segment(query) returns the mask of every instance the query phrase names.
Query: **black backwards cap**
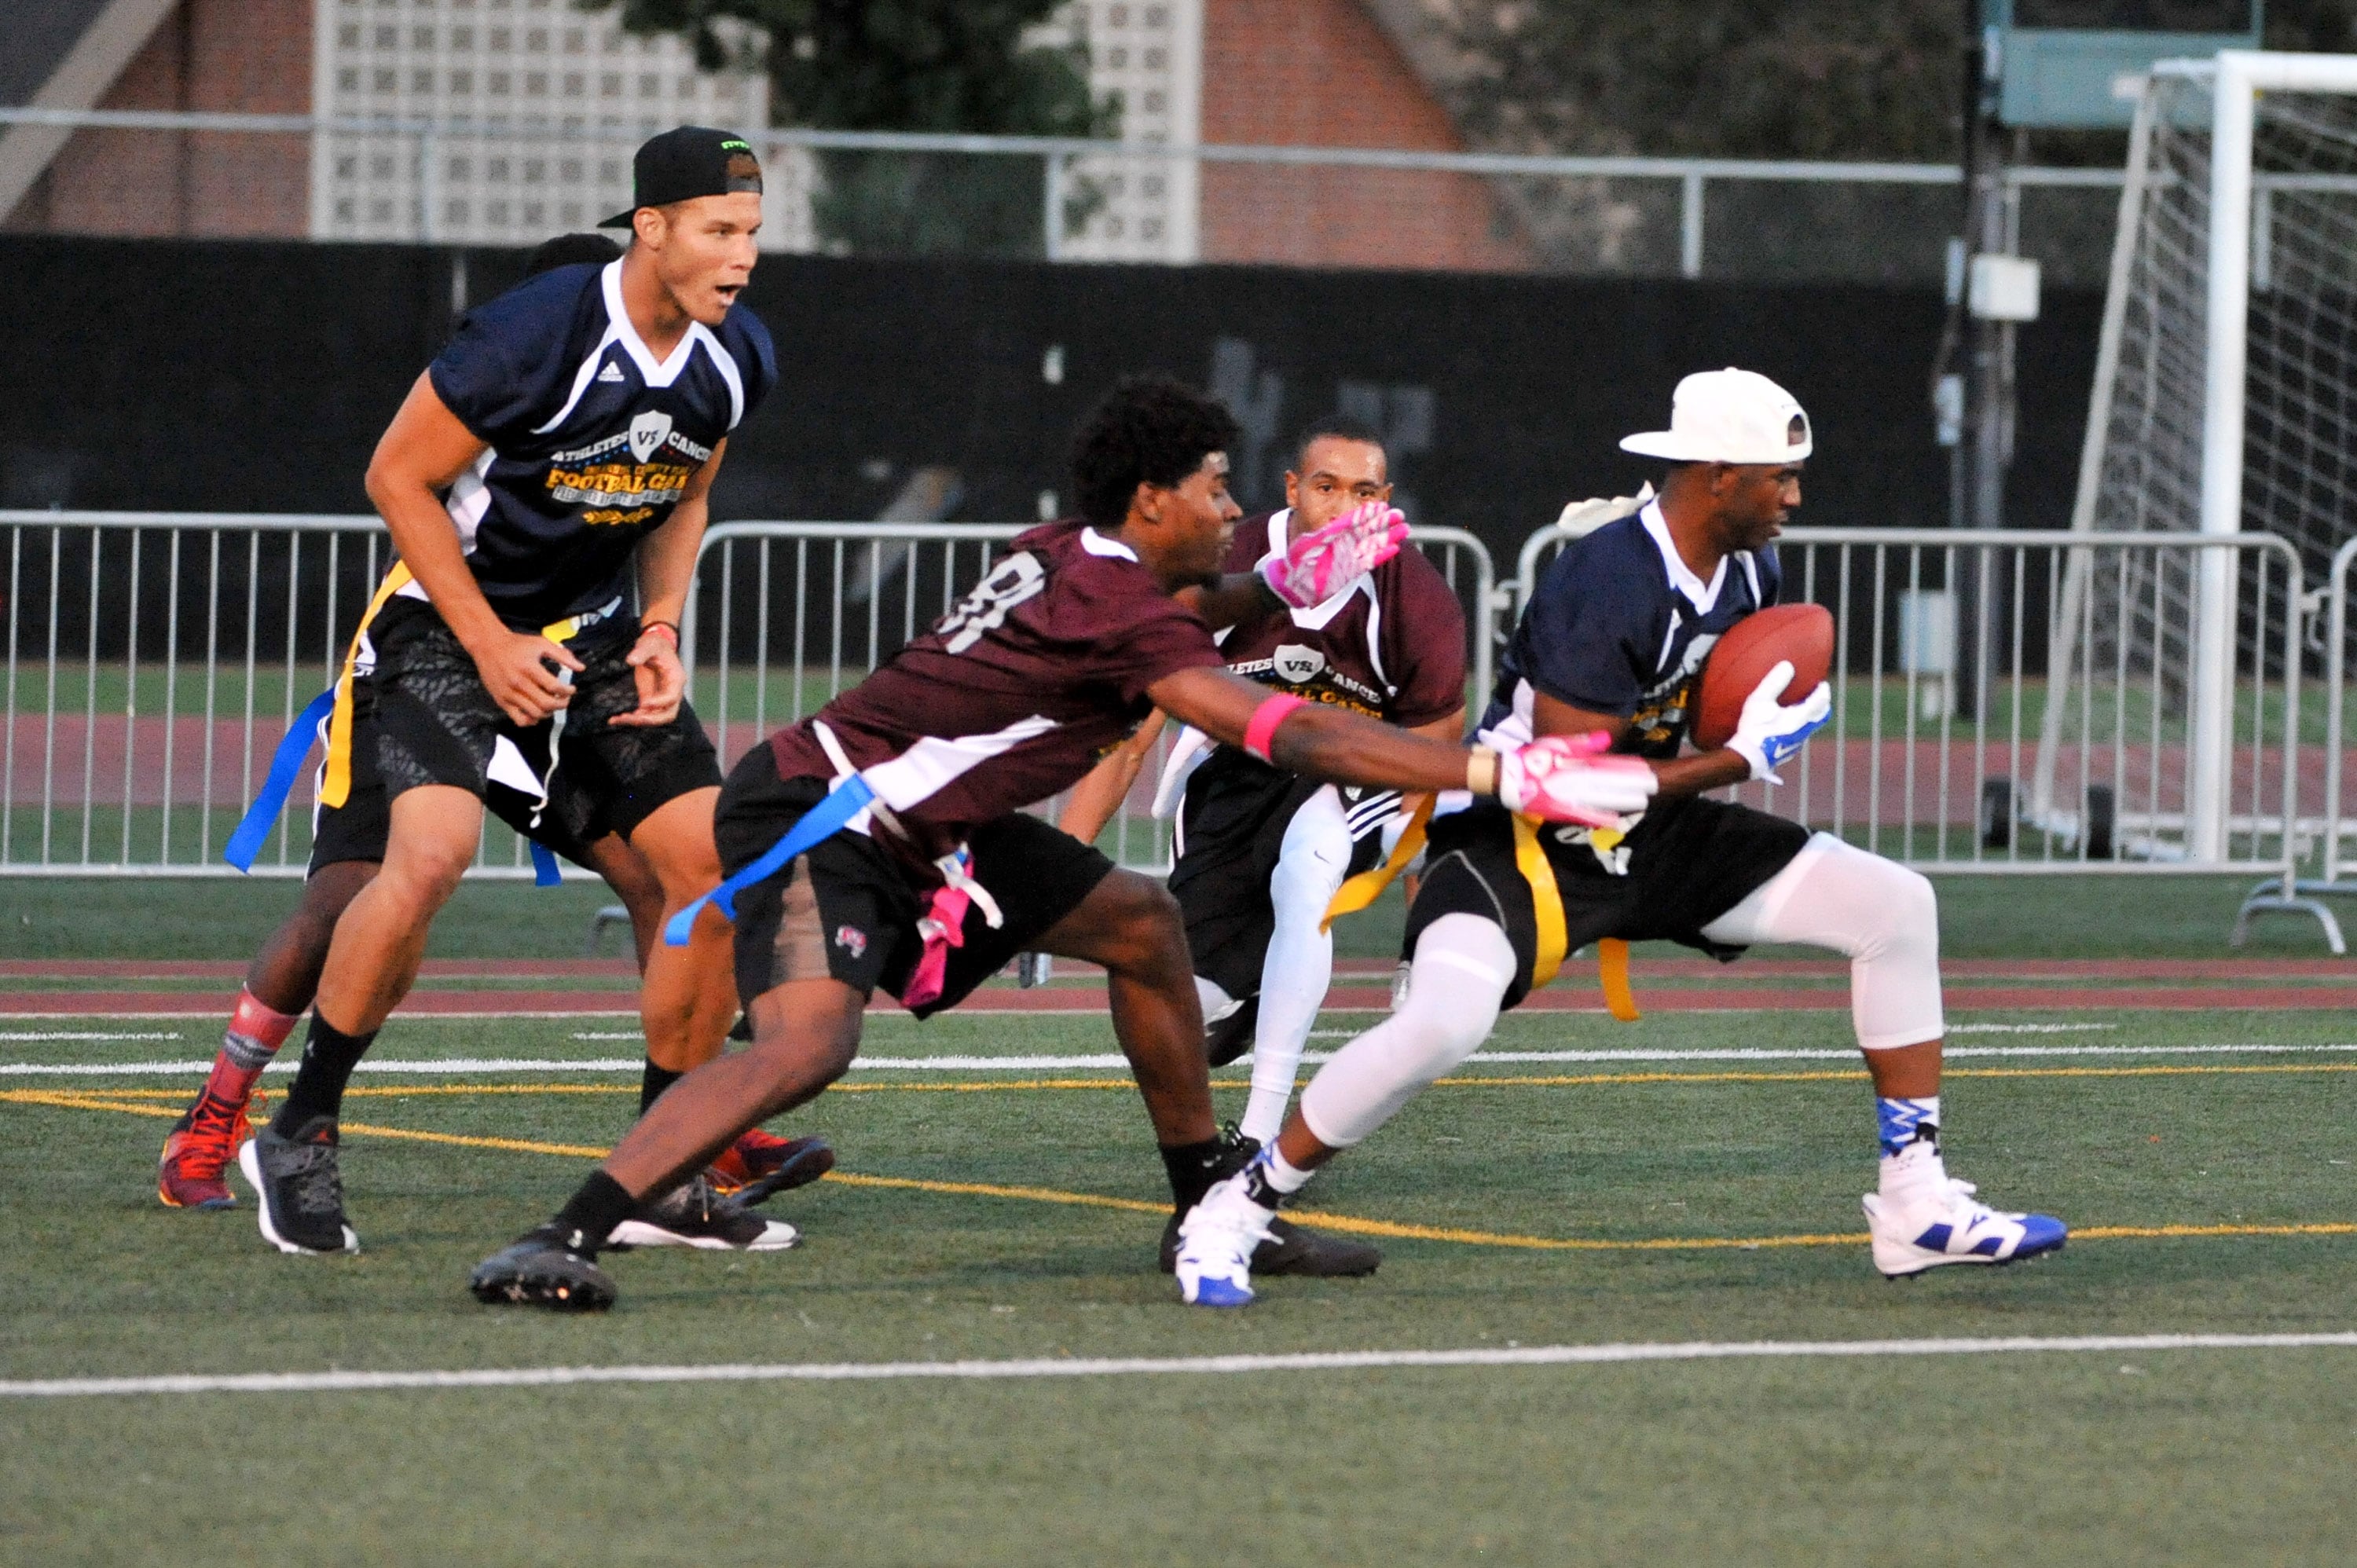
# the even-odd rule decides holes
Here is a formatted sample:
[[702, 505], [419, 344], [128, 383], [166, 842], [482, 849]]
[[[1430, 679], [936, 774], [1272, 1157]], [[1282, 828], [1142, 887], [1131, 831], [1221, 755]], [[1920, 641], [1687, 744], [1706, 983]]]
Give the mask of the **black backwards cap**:
[[598, 223], [599, 228], [630, 228], [636, 209], [698, 198], [742, 192], [760, 193], [763, 188], [760, 166], [749, 143], [733, 133], [702, 126], [683, 125], [655, 135], [640, 145], [634, 157], [634, 206]]

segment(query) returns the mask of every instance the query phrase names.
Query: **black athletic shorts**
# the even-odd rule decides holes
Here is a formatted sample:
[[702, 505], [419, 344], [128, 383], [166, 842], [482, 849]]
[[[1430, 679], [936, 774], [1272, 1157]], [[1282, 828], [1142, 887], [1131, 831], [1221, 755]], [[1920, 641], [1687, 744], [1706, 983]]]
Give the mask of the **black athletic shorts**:
[[[1256, 995], [1274, 925], [1271, 883], [1288, 826], [1303, 804], [1326, 785], [1270, 766], [1236, 748], [1222, 746], [1199, 767], [1187, 782], [1180, 815], [1178, 854], [1168, 885], [1183, 913], [1195, 972], [1239, 1001]], [[1351, 875], [1372, 868], [1381, 857], [1383, 824], [1398, 811], [1398, 791], [1341, 788], [1342, 804], [1353, 835]]]
[[455, 786], [489, 800], [493, 751], [503, 736], [529, 760], [545, 757], [550, 734], [555, 733], [559, 757], [543, 821], [577, 843], [589, 842], [591, 829], [629, 835], [655, 811], [681, 795], [720, 783], [716, 754], [686, 702], [670, 724], [651, 728], [612, 725], [609, 720], [638, 706], [635, 673], [626, 663], [637, 626], [629, 617], [598, 628], [596, 639], [574, 648], [587, 668], [574, 676], [575, 692], [557, 733], [553, 719], [523, 730], [510, 722], [482, 683], [472, 659], [429, 603], [395, 596], [384, 605], [369, 629], [377, 661], [371, 681], [375, 690], [378, 769], [388, 799], [428, 783]]
[[[924, 946], [915, 926], [931, 895], [912, 886], [909, 871], [867, 834], [837, 831], [780, 871], [737, 894], [734, 962], [740, 998], [748, 1007], [755, 997], [788, 982], [830, 976], [869, 995], [878, 988], [901, 996]], [[993, 929], [980, 907], [970, 908], [963, 927], [963, 945], [950, 950], [941, 997], [910, 1010], [921, 1018], [952, 1007], [1077, 907], [1114, 867], [1106, 856], [1038, 818], [1017, 812], [982, 825], [970, 837], [971, 875], [998, 903], [1004, 924]], [[763, 743], [736, 765], [723, 789], [715, 822], [718, 850], [729, 875], [760, 857], [827, 793], [827, 779], [807, 777], [780, 779], [771, 746]]]
[[[332, 864], [354, 861], [382, 862], [389, 834], [390, 803], [378, 766], [374, 693], [370, 678], [354, 680], [350, 788], [344, 806], [314, 805], [312, 847], [307, 876]], [[487, 809], [520, 834], [533, 839], [576, 865], [590, 867], [586, 846], [613, 832], [595, 801], [576, 801], [579, 831], [567, 830], [552, 812], [543, 813], [538, 827], [532, 824], [537, 800], [495, 781], [484, 791]], [[527, 760], [544, 769], [544, 752], [527, 753]], [[325, 749], [327, 724], [321, 724], [321, 744]]]
[[[1581, 829], [1541, 825], [1538, 830], [1561, 897], [1566, 927], [1566, 955], [1604, 938], [1673, 940], [1730, 961], [1743, 950], [1711, 942], [1700, 931], [1788, 865], [1808, 841], [1810, 831], [1786, 819], [1707, 797], [1685, 797], [1655, 804], [1623, 844], [1599, 853]], [[1537, 934], [1532, 889], [1517, 867], [1512, 815], [1491, 801], [1431, 822], [1422, 883], [1405, 925], [1402, 957], [1411, 959], [1424, 929], [1445, 914], [1468, 913], [1494, 920], [1506, 930], [1518, 967], [1503, 1005], [1512, 1008], [1528, 994], [1535, 961]], [[1604, 864], [1608, 855], [1626, 869], [1618, 875]]]

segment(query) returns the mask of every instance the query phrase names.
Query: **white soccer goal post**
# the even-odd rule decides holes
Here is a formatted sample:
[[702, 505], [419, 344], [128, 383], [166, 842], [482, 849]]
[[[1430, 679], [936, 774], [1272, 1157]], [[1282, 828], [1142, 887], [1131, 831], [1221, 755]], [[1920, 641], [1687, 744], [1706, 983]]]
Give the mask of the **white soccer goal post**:
[[[2223, 51], [2214, 60], [2163, 62], [2145, 84], [2134, 124], [2072, 522], [2078, 532], [2274, 532], [2298, 548], [2307, 582], [2322, 581], [2335, 549], [2357, 529], [2357, 56]], [[2070, 815], [2055, 796], [2055, 760], [2072, 738], [2068, 682], [2132, 667], [2158, 677], [2185, 744], [2183, 832], [2175, 851], [2194, 863], [2225, 859], [2237, 725], [2237, 669], [2268, 656], [2248, 643], [2252, 607], [2233, 553], [2218, 549], [2147, 581], [2109, 581], [2132, 557], [2074, 552], [2054, 609], [2048, 696], [2028, 815], [2054, 822]], [[2133, 614], [2089, 615], [2090, 603], [2136, 607]]]

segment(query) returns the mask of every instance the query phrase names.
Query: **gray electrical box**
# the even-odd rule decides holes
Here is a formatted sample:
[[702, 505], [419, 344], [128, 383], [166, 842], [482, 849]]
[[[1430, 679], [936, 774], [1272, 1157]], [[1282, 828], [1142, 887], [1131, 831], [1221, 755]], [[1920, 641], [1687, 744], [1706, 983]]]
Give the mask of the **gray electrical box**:
[[2068, 128], [2126, 127], [2135, 103], [2114, 90], [2120, 79], [2142, 76], [2160, 59], [2211, 57], [2222, 49], [2260, 48], [2264, 0], [1980, 0], [1986, 43], [1996, 51], [2001, 83], [1998, 118], [2007, 126]]

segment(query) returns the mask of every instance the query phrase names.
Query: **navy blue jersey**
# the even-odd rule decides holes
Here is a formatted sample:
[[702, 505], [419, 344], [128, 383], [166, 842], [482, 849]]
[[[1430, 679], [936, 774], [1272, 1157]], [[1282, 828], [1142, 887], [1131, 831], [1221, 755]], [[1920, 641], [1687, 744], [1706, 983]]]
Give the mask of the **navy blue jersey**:
[[765, 327], [740, 305], [715, 329], [694, 323], [666, 360], [657, 361], [632, 326], [622, 305], [619, 262], [553, 268], [470, 312], [427, 372], [437, 396], [490, 450], [452, 485], [446, 504], [490, 607], [512, 628], [533, 631], [577, 615], [612, 614], [637, 542], [669, 518], [692, 478], [776, 381], [774, 351]]
[[1657, 503], [1603, 525], [1564, 550], [1544, 570], [1505, 652], [1492, 700], [1480, 725], [1483, 741], [1504, 748], [1528, 743], [1534, 692], [1584, 710], [1631, 719], [1629, 734], [1616, 750], [1655, 759], [1674, 757], [1686, 736], [1695, 679], [1714, 642], [1741, 618], [1778, 602], [1781, 576], [1773, 547], [1725, 557], [1708, 584], [1696, 577], [1677, 553]]

